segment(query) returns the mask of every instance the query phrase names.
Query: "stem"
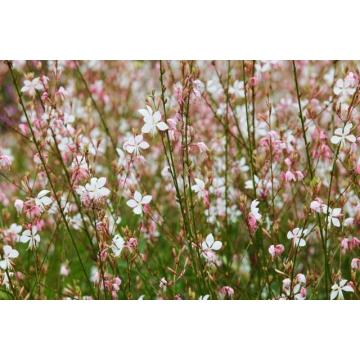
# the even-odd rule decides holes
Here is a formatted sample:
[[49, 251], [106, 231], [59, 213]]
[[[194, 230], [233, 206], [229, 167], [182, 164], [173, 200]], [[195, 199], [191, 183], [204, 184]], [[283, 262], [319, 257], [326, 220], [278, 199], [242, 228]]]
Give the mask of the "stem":
[[78, 258], [87, 281], [90, 287], [91, 292], [95, 299], [95, 294], [93, 289], [89, 278], [86, 272], [78, 250], [75, 241], [71, 232], [65, 215], [61, 206], [61, 202], [56, 195], [55, 188], [52, 181], [43, 156], [33, 130], [32, 125], [28, 117], [27, 112], [22, 99], [22, 95], [17, 85], [16, 78], [13, 72], [12, 67], [12, 63], [8, 60], [7, 64], [11, 73], [11, 74], [16, 91], [19, 97], [19, 101], [24, 112], [32, 137], [33, 141], [36, 146], [38, 152], [43, 166], [53, 193], [56, 200], [63, 219], [72, 242]]

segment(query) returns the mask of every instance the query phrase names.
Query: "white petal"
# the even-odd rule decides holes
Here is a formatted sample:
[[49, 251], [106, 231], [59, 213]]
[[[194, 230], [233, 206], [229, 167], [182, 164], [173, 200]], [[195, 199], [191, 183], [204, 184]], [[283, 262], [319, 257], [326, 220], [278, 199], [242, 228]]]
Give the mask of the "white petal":
[[354, 143], [356, 141], [356, 137], [352, 134], [347, 136], [346, 135], [346, 139], [351, 142]]
[[3, 248], [5, 256], [7, 256], [11, 253], [12, 249], [12, 247], [8, 245], [5, 245]]
[[48, 190], [42, 190], [37, 196], [38, 200], [39, 199], [49, 193], [51, 192]]
[[342, 288], [343, 291], [352, 292], [354, 292], [354, 289], [350, 286], [346, 286]]
[[142, 198], [141, 194], [137, 191], [136, 190], [134, 194], [134, 198], [138, 203], [140, 202]]
[[143, 197], [141, 201], [141, 204], [146, 204], [150, 203], [151, 199], [152, 201], [152, 196], [148, 195], [147, 195]]
[[333, 291], [332, 290], [330, 299], [333, 300], [335, 299], [338, 293], [338, 291]]
[[341, 208], [335, 208], [334, 210], [333, 208], [332, 215], [334, 217], [335, 217], [339, 216], [341, 212]]
[[110, 190], [106, 188], [102, 188], [98, 190], [98, 192], [100, 196], [108, 196], [110, 194]]
[[343, 138], [336, 136], [332, 136], [331, 138], [331, 142], [334, 144], [338, 144], [341, 140]]
[[290, 239], [291, 239], [295, 236], [294, 235], [290, 230], [287, 234], [287, 238]]
[[144, 109], [139, 109], [138, 111], [141, 115], [145, 116], [144, 117], [149, 115], [148, 111]]
[[340, 227], [340, 221], [336, 218], [332, 218], [332, 222], [334, 226], [339, 227]]
[[106, 182], [106, 178], [104, 177], [102, 177], [98, 179], [97, 182], [96, 186], [98, 189], [104, 186]]
[[151, 124], [146, 123], [142, 128], [142, 133], [147, 133], [151, 132], [152, 126]]
[[153, 111], [151, 107], [147, 105], [146, 106], [148, 110], [149, 115], [152, 115], [153, 113]]
[[169, 129], [168, 124], [167, 126], [164, 122], [160, 122], [155, 125], [162, 131], [166, 131], [165, 130]]
[[212, 250], [220, 250], [222, 246], [222, 242], [218, 241], [215, 241], [212, 246], [212, 248], [211, 246]]
[[214, 242], [214, 238], [212, 234], [209, 234], [206, 238], [206, 240], [205, 241], [209, 249], [210, 248], [211, 248]]
[[144, 142], [142, 142], [137, 146], [143, 149], [145, 149], [149, 148], [149, 144], [148, 143], [143, 141]]
[[158, 123], [161, 119], [161, 115], [159, 111], [156, 111], [153, 116], [155, 122]]
[[8, 256], [11, 258], [15, 258], [19, 256], [19, 252], [17, 250], [13, 249], [13, 251], [12, 249]]
[[141, 135], [139, 135], [134, 138], [136, 139], [134, 139], [136, 144], [139, 144], [142, 140], [143, 142], [143, 136]]
[[0, 267], [4, 270], [8, 269], [7, 268], [7, 261], [6, 260], [2, 260], [1, 262], [0, 260]]
[[135, 200], [131, 199], [126, 202], [126, 203], [129, 207], [133, 208], [137, 206], [138, 206], [138, 204]]
[[142, 210], [142, 207], [139, 205], [133, 209], [134, 213], [137, 214], [141, 214]]
[[41, 198], [41, 203], [45, 205], [48, 205], [52, 203], [52, 201], [49, 197], [45, 196]]

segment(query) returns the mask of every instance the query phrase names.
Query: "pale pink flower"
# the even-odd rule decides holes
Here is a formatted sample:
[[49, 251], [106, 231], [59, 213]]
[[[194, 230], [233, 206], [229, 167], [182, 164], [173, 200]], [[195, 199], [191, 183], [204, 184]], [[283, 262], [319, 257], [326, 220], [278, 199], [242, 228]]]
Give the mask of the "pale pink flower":
[[360, 268], [360, 259], [358, 258], [354, 258], [353, 260], [352, 258], [351, 264], [351, 268], [357, 270], [359, 270]]
[[2, 168], [6, 168], [10, 169], [10, 167], [12, 163], [10, 159], [7, 155], [4, 155], [0, 156], [0, 169]]
[[24, 203], [22, 200], [18, 199], [17, 199], [14, 204], [15, 207], [17, 211], [18, 215], [20, 215], [23, 209]]
[[340, 99], [345, 98], [353, 95], [356, 89], [354, 87], [350, 87], [350, 83], [349, 81], [345, 81], [345, 83], [343, 79], [338, 79], [334, 88], [334, 92], [336, 95], [340, 95]]
[[323, 202], [320, 198], [316, 198], [315, 200], [311, 202], [310, 207], [313, 211], [318, 212], [318, 213], [323, 212]]
[[130, 137], [128, 141], [124, 143], [123, 149], [129, 153], [131, 153], [129, 154], [135, 153], [136, 156], [139, 156], [141, 152], [140, 148], [141, 149], [145, 149], [149, 148], [149, 144], [147, 142], [143, 141], [143, 136], [141, 135], [140, 135], [133, 137], [135, 136]]
[[135, 191], [133, 199], [128, 200], [126, 204], [130, 207], [133, 208], [133, 212], [136, 214], [141, 214], [144, 210], [143, 206], [149, 204], [152, 199], [152, 196], [148, 195], [147, 195], [143, 197], [142, 196], [138, 191]]
[[219, 290], [218, 294], [220, 298], [220, 299], [224, 299], [227, 294], [231, 298], [233, 294], [234, 296], [234, 289], [229, 286], [225, 286], [223, 287]]
[[60, 95], [61, 100], [64, 100], [68, 98], [68, 92], [62, 87], [60, 87], [58, 91], [55, 94], [55, 98], [56, 102], [57, 100]]
[[283, 245], [281, 244], [275, 245], [277, 246], [271, 245], [268, 250], [268, 251], [272, 257], [272, 258], [276, 257], [280, 257], [281, 254], [284, 250], [285, 249]]
[[60, 271], [60, 275], [64, 276], [68, 276], [70, 271], [69, 268], [66, 264], [61, 264]]
[[21, 92], [28, 92], [31, 97], [35, 97], [36, 91], [37, 90], [43, 90], [43, 84], [41, 83], [39, 78], [35, 78], [32, 80], [26, 80], [24, 81], [24, 85], [21, 89]]

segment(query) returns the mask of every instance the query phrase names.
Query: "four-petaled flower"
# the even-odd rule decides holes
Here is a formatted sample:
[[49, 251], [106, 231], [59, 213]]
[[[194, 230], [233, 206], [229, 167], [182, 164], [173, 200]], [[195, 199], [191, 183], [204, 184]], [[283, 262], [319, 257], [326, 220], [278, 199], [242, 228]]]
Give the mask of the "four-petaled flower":
[[204, 242], [202, 244], [203, 255], [207, 261], [212, 262], [216, 260], [216, 256], [213, 252], [213, 250], [220, 250], [222, 246], [222, 242], [218, 241], [215, 241], [213, 235], [209, 234], [206, 238]]
[[306, 243], [304, 239], [302, 239], [302, 236], [306, 236], [308, 232], [308, 230], [306, 229], [294, 228], [293, 230], [288, 232], [287, 234], [287, 238], [293, 240], [296, 247], [302, 247], [306, 245]]
[[159, 111], [156, 111], [154, 114], [152, 109], [148, 106], [147, 107], [146, 105], [147, 109], [142, 109], [138, 110], [144, 117], [144, 119], [145, 125], [143, 126], [141, 131], [144, 133], [148, 133], [150, 132], [152, 136], [155, 136], [157, 129], [157, 128], [162, 131], [164, 131], [168, 129], [168, 125], [163, 122], [159, 121], [161, 120], [161, 115]]
[[36, 226], [32, 226], [31, 230], [25, 230], [20, 238], [20, 242], [25, 243], [29, 242], [28, 250], [30, 248], [36, 247], [38, 242], [40, 242], [40, 237], [38, 233], [37, 235], [37, 228]]
[[35, 199], [35, 204], [43, 211], [45, 210], [45, 206], [50, 205], [52, 202], [51, 198], [50, 198], [46, 196], [45, 195], [51, 192], [48, 190], [42, 190], [37, 196]]
[[136, 214], [141, 214], [143, 210], [143, 205], [149, 204], [152, 199], [152, 197], [153, 196], [147, 195], [143, 197], [141, 195], [138, 191], [135, 191], [133, 199], [128, 200], [126, 204], [130, 207], [133, 208], [133, 212]]
[[0, 267], [4, 270], [8, 269], [11, 270], [13, 265], [12, 261], [9, 259], [12, 258], [12, 259], [18, 257], [19, 254], [17, 250], [13, 249], [12, 248], [11, 246], [7, 245], [6, 244], [3, 248], [4, 252], [4, 260], [0, 261]]
[[21, 88], [21, 92], [28, 92], [31, 97], [34, 97], [36, 93], [36, 90], [43, 90], [43, 84], [41, 83], [39, 78], [35, 78], [31, 80], [25, 80], [24, 83], [25, 85]]
[[331, 226], [331, 222], [334, 226], [339, 227], [340, 227], [340, 221], [336, 218], [342, 215], [340, 212], [341, 212], [341, 208], [338, 208], [332, 209], [326, 205], [323, 205], [323, 211], [325, 214], [329, 214], [327, 216], [327, 220], [328, 226]]
[[345, 139], [352, 143], [356, 142], [356, 137], [352, 134], [350, 134], [351, 129], [353, 124], [349, 123], [345, 125], [344, 129], [340, 128], [336, 129], [334, 133], [336, 134], [333, 137], [332, 135], [331, 142], [334, 144], [338, 144], [340, 141], [341, 145], [341, 146], [345, 146]]
[[113, 252], [113, 256], [115, 257], [119, 257], [125, 244], [125, 242], [123, 238], [118, 234], [116, 235], [115, 235], [112, 241], [113, 243], [112, 248]]
[[110, 194], [110, 190], [104, 187], [104, 186], [106, 182], [106, 177], [102, 177], [98, 179], [96, 178], [92, 178], [90, 182], [90, 184], [86, 183], [85, 187], [88, 193], [90, 199], [95, 200], [95, 201], [102, 197], [107, 196]]
[[132, 137], [126, 142], [125, 143], [123, 147], [124, 149], [125, 150], [131, 154], [134, 152], [136, 156], [139, 156], [141, 151], [140, 152], [140, 148], [142, 149], [146, 149], [150, 146], [149, 145], [147, 142], [143, 141], [143, 136], [141, 135], [137, 135], [139, 136]]
[[344, 285], [348, 282], [345, 279], [340, 281], [339, 286], [338, 284], [334, 284], [331, 288], [332, 289], [330, 299], [333, 300], [337, 297], [340, 300], [344, 300], [344, 297], [342, 291], [350, 292], [354, 292], [354, 290], [351, 286], [347, 285], [346, 286]]
[[205, 189], [205, 185], [204, 181], [201, 180], [197, 178], [195, 178], [196, 185], [191, 186], [191, 188], [195, 193], [196, 191], [198, 199], [201, 199], [202, 195], [203, 197], [203, 192]]

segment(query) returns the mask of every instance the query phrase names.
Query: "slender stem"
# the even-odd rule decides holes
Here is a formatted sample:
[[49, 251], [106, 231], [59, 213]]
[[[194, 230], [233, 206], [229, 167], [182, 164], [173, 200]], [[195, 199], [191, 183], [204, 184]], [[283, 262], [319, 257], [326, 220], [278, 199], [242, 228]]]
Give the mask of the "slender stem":
[[22, 99], [22, 95], [17, 85], [16, 77], [14, 75], [11, 62], [8, 61], [7, 64], [11, 73], [11, 74], [15, 88], [19, 97], [19, 101], [24, 112], [32, 137], [33, 141], [36, 146], [38, 152], [43, 166], [53, 193], [56, 200], [63, 219], [72, 242], [76, 253], [87, 281], [90, 287], [90, 290], [95, 299], [95, 294], [88, 276], [85, 269], [80, 255], [71, 231], [70, 230], [67, 220], [62, 208], [61, 203], [56, 194], [54, 185], [51, 179], [51, 177], [46, 165], [45, 160], [43, 156], [39, 145], [37, 141], [33, 130], [32, 125], [28, 117], [26, 109]]

